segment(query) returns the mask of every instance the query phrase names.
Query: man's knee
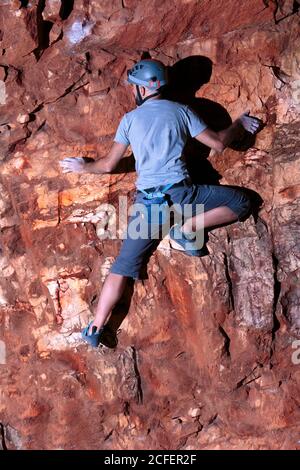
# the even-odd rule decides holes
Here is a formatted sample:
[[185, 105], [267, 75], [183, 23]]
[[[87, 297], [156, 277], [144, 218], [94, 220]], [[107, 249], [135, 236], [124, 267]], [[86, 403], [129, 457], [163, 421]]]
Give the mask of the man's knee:
[[244, 193], [242, 193], [240, 198], [238, 210], [238, 218], [239, 220], [243, 220], [250, 215], [252, 207], [252, 204], [250, 199], [248, 195]]
[[110, 273], [116, 274], [137, 279], [139, 278], [140, 268], [141, 270], [142, 259], [127, 259], [122, 256], [119, 255], [114, 262], [111, 267]]

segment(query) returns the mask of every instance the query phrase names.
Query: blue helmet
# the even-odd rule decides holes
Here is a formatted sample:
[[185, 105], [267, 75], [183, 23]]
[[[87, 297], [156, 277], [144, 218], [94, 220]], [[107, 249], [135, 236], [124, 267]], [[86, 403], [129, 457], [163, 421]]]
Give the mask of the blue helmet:
[[168, 81], [167, 73], [167, 69], [163, 63], [157, 60], [151, 59], [145, 59], [136, 63], [131, 69], [127, 71], [127, 79], [129, 83], [134, 84], [139, 86], [143, 86], [151, 90], [158, 90], [163, 86], [167, 85]]

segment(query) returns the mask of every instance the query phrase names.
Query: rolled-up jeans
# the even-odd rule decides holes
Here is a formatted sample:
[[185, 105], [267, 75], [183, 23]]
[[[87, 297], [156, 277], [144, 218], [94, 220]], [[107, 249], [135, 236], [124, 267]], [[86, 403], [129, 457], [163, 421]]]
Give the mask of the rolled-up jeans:
[[[169, 189], [165, 193], [169, 195], [169, 199], [171, 203], [182, 207], [186, 205], [190, 205], [192, 217], [197, 214], [197, 205], [204, 204], [204, 212], [223, 206], [229, 207], [236, 215], [239, 221], [251, 212], [251, 203], [249, 197], [240, 189], [221, 185], [193, 184], [190, 180], [186, 179], [176, 183]], [[128, 229], [124, 238], [119, 255], [116, 259], [111, 268], [111, 272], [136, 279], [141, 279], [141, 271], [144, 261], [157, 243], [159, 226], [156, 231], [152, 229], [148, 231], [148, 237], [132, 238]], [[139, 203], [143, 203], [144, 194], [137, 189], [134, 202]], [[152, 188], [147, 188], [146, 192], [158, 191], [162, 190], [164, 186], [159, 186]], [[136, 215], [129, 217], [128, 227], [136, 216]]]

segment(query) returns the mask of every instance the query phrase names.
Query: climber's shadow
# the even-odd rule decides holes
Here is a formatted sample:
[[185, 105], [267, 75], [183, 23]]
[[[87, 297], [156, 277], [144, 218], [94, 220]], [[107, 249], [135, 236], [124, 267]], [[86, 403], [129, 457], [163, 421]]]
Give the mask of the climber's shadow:
[[125, 157], [120, 160], [117, 166], [113, 171], [112, 173], [114, 174], [127, 173], [131, 173], [136, 171], [135, 166], [135, 159], [133, 154], [131, 154], [127, 157]]
[[[212, 62], [208, 57], [197, 55], [182, 59], [169, 68], [169, 84], [164, 93], [165, 98], [185, 104], [190, 106], [200, 118], [202, 118], [209, 128], [217, 132], [225, 129], [233, 123], [230, 116], [224, 107], [218, 103], [208, 99], [196, 97], [196, 93], [202, 86], [210, 81], [212, 70]], [[207, 159], [211, 149], [195, 139], [190, 139], [185, 146], [184, 153], [189, 173], [193, 182], [199, 184], [218, 184], [222, 176], [215, 170]], [[244, 131], [237, 141], [232, 142], [229, 147], [235, 150], [244, 151], [253, 146], [255, 140], [255, 136], [248, 132]]]

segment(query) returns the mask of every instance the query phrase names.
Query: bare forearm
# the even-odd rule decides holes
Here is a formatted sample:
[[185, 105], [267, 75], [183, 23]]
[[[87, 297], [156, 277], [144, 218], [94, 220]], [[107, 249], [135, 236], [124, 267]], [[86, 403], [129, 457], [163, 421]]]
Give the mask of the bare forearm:
[[84, 167], [84, 173], [102, 174], [109, 173], [111, 172], [112, 168], [111, 169], [111, 164], [107, 158], [107, 157], [103, 158], [100, 158], [99, 160], [91, 162], [87, 162]]
[[195, 138], [199, 141], [214, 150], [221, 153], [228, 146], [235, 140], [237, 140], [241, 137], [243, 137], [245, 131], [249, 132], [253, 134], [257, 132], [262, 122], [257, 118], [249, 116], [249, 111], [244, 113], [237, 119], [227, 128], [218, 132], [214, 131], [208, 127]]
[[224, 146], [225, 147], [226, 147], [241, 135], [244, 131], [244, 129], [240, 119], [237, 119], [227, 128], [223, 130], [218, 132], [219, 139], [220, 139]]
[[[100, 158], [96, 161], [87, 163], [84, 168], [84, 172], [87, 173], [103, 174], [110, 173], [116, 168], [119, 162], [124, 155], [127, 149], [127, 145], [122, 144], [117, 142], [114, 142], [108, 154], [104, 158]], [[97, 155], [101, 154], [101, 148], [97, 147]]]
[[[126, 145], [116, 142], [115, 141], [108, 155], [95, 161], [87, 157], [70, 157], [66, 158], [59, 162], [62, 169], [63, 173], [75, 172], [76, 173], [87, 173], [102, 174], [111, 173], [116, 167], [121, 158], [123, 157], [126, 151], [127, 147]], [[97, 151], [98, 156], [100, 152]]]

